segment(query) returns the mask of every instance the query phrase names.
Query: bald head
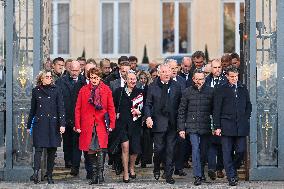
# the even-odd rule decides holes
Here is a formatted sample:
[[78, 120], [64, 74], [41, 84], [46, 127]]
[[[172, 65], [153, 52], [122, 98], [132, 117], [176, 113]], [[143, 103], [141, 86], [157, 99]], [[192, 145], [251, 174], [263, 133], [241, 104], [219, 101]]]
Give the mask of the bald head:
[[80, 63], [77, 61], [72, 61], [70, 64], [70, 75], [73, 79], [77, 79], [77, 78], [79, 75], [81, 71], [80, 67]]

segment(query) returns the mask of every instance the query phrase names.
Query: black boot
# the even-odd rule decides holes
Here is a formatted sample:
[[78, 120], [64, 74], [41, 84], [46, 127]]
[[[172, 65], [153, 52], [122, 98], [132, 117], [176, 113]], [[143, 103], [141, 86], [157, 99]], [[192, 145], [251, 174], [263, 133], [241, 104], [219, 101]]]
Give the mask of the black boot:
[[38, 174], [39, 170], [34, 170], [34, 174], [30, 177], [30, 181], [33, 181], [35, 183], [33, 184], [38, 184], [39, 183]]
[[104, 171], [104, 155], [102, 151], [98, 151], [100, 152], [97, 152], [97, 176], [99, 177], [98, 181], [99, 179], [99, 183], [97, 184], [102, 183], [104, 182], [103, 169]]
[[97, 154], [88, 154], [88, 156], [89, 160], [92, 165], [92, 170], [93, 168], [91, 180], [89, 182], [90, 185], [94, 184], [98, 184], [99, 183], [99, 179], [97, 171]]
[[54, 184], [54, 179], [53, 181], [52, 175], [47, 175], [47, 180], [48, 184]]

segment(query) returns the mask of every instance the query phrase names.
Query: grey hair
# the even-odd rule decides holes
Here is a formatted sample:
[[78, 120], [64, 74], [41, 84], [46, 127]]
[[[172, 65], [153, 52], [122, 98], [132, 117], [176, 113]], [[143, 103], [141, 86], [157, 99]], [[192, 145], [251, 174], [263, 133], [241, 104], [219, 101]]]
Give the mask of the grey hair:
[[[165, 63], [159, 65], [157, 69], [158, 72], [160, 72], [161, 67], [166, 67], [170, 68], [169, 64], [166, 59]], [[170, 58], [169, 60], [171, 60]]]

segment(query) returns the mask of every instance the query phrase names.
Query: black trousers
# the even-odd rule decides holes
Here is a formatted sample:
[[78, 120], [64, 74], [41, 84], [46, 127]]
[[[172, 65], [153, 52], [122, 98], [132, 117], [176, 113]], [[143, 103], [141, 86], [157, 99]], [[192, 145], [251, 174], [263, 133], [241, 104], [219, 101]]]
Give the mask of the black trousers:
[[187, 154], [189, 154], [189, 152], [187, 151], [191, 150], [190, 141], [189, 135], [188, 137], [186, 134], [186, 139], [184, 139], [179, 136], [178, 135], [176, 144], [175, 153], [175, 170], [182, 170], [184, 167], [184, 163], [188, 161], [189, 158]]
[[[246, 137], [244, 136], [222, 136], [221, 138], [222, 144], [223, 156], [223, 160], [226, 173], [228, 179], [235, 178], [237, 175], [237, 169], [241, 166], [241, 162], [243, 161], [246, 148]], [[234, 154], [233, 152], [234, 149]]]
[[[47, 175], [52, 175], [54, 164], [55, 158], [55, 154], [57, 150], [57, 148], [55, 147], [49, 147], [51, 148], [46, 148], [47, 150]], [[39, 170], [41, 166], [41, 159], [42, 153], [44, 148], [42, 147], [35, 147], [34, 162], [34, 170]]]
[[73, 149], [77, 150], [73, 147], [73, 138], [76, 133], [73, 130], [73, 126], [71, 125], [66, 125], [64, 134], [62, 135], [63, 141], [63, 146], [64, 158], [65, 164], [72, 163], [73, 159]]
[[[154, 132], [153, 134], [154, 148], [154, 159], [153, 157], [154, 163], [154, 171], [156, 170], [160, 170], [160, 164], [163, 160], [164, 158], [165, 162], [165, 172], [166, 178], [168, 178], [172, 177], [173, 173], [173, 167], [174, 149], [176, 144], [177, 134], [176, 130], [169, 130], [165, 132]], [[163, 153], [164, 151], [165, 153], [165, 154]]]

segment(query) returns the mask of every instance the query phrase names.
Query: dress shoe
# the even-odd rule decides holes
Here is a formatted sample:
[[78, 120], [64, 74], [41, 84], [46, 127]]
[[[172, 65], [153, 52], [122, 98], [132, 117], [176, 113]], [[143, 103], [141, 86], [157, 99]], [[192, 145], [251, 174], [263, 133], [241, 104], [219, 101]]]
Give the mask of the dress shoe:
[[72, 163], [70, 162], [65, 162], [65, 168], [71, 168], [72, 167]]
[[70, 173], [70, 175], [74, 176], [78, 176], [79, 172], [79, 168], [75, 167], [72, 167]]
[[228, 180], [229, 182], [229, 186], [236, 186], [237, 184], [236, 180], [234, 179], [236, 178], [232, 178]]
[[136, 179], [136, 174], [132, 175], [133, 174], [129, 173], [129, 177], [132, 179]]
[[148, 166], [144, 163], [141, 163], [141, 168], [146, 168]]
[[211, 180], [216, 180], [216, 175], [215, 171], [211, 170], [208, 170], [208, 175]]
[[162, 179], [166, 179], [166, 176], [164, 171], [161, 177]]
[[160, 176], [160, 170], [155, 170], [153, 171], [154, 177], [156, 180], [159, 180]]
[[191, 167], [189, 163], [190, 162], [184, 162], [184, 168], [190, 168]]
[[36, 170], [35, 170], [33, 175], [30, 177], [30, 181], [33, 181], [35, 183], [33, 184], [38, 184], [39, 183], [38, 172], [40, 171]]
[[175, 170], [174, 173], [176, 175], [182, 176], [186, 176], [188, 174], [182, 169], [180, 170]]
[[218, 170], [217, 173], [217, 178], [224, 178], [224, 174], [222, 170]]
[[87, 179], [92, 179], [92, 177], [93, 173], [89, 171], [88, 173], [87, 171], [86, 178]]
[[47, 179], [48, 184], [54, 184], [54, 181], [51, 175], [49, 175], [48, 174]]
[[202, 181], [201, 183], [201, 177], [195, 177], [194, 185], [196, 186], [201, 185]]
[[171, 177], [167, 178], [166, 179], [166, 183], [170, 184], [174, 184], [175, 182], [175, 180]]
[[202, 175], [201, 180], [202, 182], [206, 182], [206, 178], [205, 175]]

